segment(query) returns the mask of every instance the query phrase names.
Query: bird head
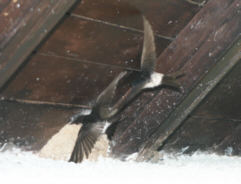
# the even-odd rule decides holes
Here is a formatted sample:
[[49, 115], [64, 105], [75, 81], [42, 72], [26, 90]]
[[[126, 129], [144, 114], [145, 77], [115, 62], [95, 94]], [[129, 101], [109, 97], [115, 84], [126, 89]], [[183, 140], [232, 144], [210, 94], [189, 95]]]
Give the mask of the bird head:
[[92, 112], [90, 111], [82, 111], [72, 116], [70, 120], [70, 123], [73, 124], [87, 123], [93, 121], [94, 121], [94, 117]]

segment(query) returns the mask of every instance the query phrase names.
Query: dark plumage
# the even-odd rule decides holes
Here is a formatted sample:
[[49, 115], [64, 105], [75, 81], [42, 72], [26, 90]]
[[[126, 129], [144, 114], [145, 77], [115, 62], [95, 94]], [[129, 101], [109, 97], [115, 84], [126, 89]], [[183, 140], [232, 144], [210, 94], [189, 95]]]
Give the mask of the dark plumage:
[[74, 118], [73, 122], [72, 123], [78, 124], [83, 123], [83, 124], [78, 134], [78, 137], [72, 153], [71, 157], [69, 161], [77, 162], [81, 162], [83, 159], [84, 155], [84, 153], [87, 158], [91, 151], [94, 146], [94, 145], [98, 138], [104, 131], [107, 122], [105, 121], [115, 115], [117, 111], [110, 108], [111, 103], [112, 99], [114, 96], [116, 87], [118, 82], [127, 72], [121, 72], [111, 83], [98, 97], [94, 105], [90, 114], [85, 116], [80, 115]]
[[[151, 26], [144, 16], [143, 18], [144, 26], [144, 40], [141, 61], [141, 71], [125, 71], [120, 73], [111, 83], [98, 97], [94, 105], [90, 114], [85, 116], [77, 115], [77, 116], [72, 123], [78, 124], [82, 123], [83, 125], [80, 130], [71, 157], [69, 161], [80, 162], [84, 159], [84, 154], [87, 158], [95, 144], [95, 143], [100, 135], [105, 132], [106, 121], [114, 116], [119, 112], [126, 107], [129, 102], [135, 98], [139, 93], [145, 89], [158, 87], [162, 85], [167, 85], [179, 89], [179, 85], [175, 81], [181, 74], [169, 75], [164, 75], [164, 74], [155, 72], [156, 60], [156, 53], [155, 48], [154, 35]], [[119, 101], [114, 105], [112, 105], [112, 101], [118, 84], [120, 80], [126, 81], [127, 79], [131, 81], [131, 87]]]

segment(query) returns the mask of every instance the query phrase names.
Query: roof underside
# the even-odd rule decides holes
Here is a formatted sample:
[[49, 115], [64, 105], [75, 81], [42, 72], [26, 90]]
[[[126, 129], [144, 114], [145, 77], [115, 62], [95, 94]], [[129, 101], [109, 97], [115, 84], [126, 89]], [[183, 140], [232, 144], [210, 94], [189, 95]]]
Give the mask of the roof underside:
[[[203, 7], [183, 0], [135, 0], [131, 1], [123, 0], [68, 1], [68, 5], [59, 1], [40, 1], [9, 1], [4, 4], [0, 4], [1, 21], [0, 44], [0, 73], [2, 78], [0, 96], [0, 143], [10, 141], [33, 150], [38, 150], [47, 142], [49, 138], [68, 122], [72, 115], [82, 109], [90, 108], [93, 101], [118, 73], [125, 69], [134, 70], [139, 69], [143, 38], [142, 15], [146, 16], [154, 28], [157, 49], [158, 61], [157, 71], [167, 73], [180, 70], [187, 74], [180, 81], [184, 89], [182, 94], [166, 89], [159, 91], [150, 91], [142, 94], [120, 115], [109, 131], [116, 143], [112, 148], [112, 152], [116, 155], [130, 154], [139, 150], [144, 147], [144, 156], [147, 150], [155, 150], [159, 149], [180, 151], [184, 147], [189, 146], [186, 152], [191, 152], [199, 149], [217, 151], [223, 153], [228, 145], [236, 145], [235, 154], [240, 154], [240, 142], [236, 138], [240, 130], [241, 113], [231, 108], [240, 109], [241, 105], [239, 101], [234, 99], [239, 98], [241, 84], [237, 77], [241, 69], [238, 63], [240, 47], [236, 48], [239, 43], [241, 26], [240, 0], [210, 0]], [[204, 98], [211, 90], [207, 91], [201, 100], [193, 106], [185, 101], [192, 94], [193, 90], [198, 89], [207, 74], [214, 73], [212, 78], [218, 77], [215, 72], [220, 61], [233, 47], [233, 51], [229, 58], [235, 60], [230, 68], [224, 67], [223, 75], [214, 83], [210, 89], [214, 88], [217, 84], [233, 66], [237, 65], [208, 97]], [[176, 125], [171, 120], [173, 113], [179, 107], [185, 103], [191, 108]], [[200, 106], [192, 113], [193, 109], [201, 102]], [[204, 93], [199, 92], [197, 98]], [[20, 69], [16, 70], [24, 62]], [[166, 125], [168, 121], [172, 122]]]

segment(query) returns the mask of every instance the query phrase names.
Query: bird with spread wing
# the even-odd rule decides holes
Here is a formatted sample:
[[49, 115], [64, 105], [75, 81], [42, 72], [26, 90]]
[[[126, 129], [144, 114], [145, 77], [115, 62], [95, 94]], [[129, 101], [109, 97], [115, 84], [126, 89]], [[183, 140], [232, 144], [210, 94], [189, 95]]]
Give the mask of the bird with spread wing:
[[[141, 60], [141, 71], [124, 71], [119, 74], [109, 85], [97, 98], [93, 106], [90, 114], [85, 116], [81, 115], [76, 115], [72, 123], [77, 124], [83, 124], [80, 130], [73, 150], [69, 161], [76, 162], [81, 162], [85, 156], [87, 159], [89, 155], [97, 140], [101, 134], [105, 133], [106, 125], [109, 123], [106, 121], [113, 117], [122, 110], [139, 94], [146, 89], [155, 88], [163, 85], [173, 87], [180, 90], [180, 85], [176, 81], [182, 74], [178, 72], [172, 75], [164, 75], [164, 74], [155, 72], [157, 58], [155, 49], [154, 34], [152, 28], [150, 24], [145, 17], [143, 17], [144, 31], [144, 39]], [[115, 95], [118, 84], [120, 80], [124, 81], [128, 79], [131, 80], [131, 86], [129, 90], [124, 94], [122, 98], [113, 105], [113, 99]]]

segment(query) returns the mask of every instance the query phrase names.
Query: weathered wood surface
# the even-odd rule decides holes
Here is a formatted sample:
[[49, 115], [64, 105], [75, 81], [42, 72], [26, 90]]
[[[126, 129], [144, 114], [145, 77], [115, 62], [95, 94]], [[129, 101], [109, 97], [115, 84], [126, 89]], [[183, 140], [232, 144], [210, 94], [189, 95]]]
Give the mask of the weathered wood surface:
[[156, 34], [166, 37], [174, 38], [191, 19], [200, 9], [200, 7], [192, 5], [184, 0], [171, 0], [173, 1], [165, 0], [131, 0], [133, 1], [125, 0], [98, 0], [90, 0], [86, 1], [82, 1], [82, 3], [74, 9], [73, 14], [81, 15], [83, 18], [87, 17], [102, 21], [102, 23], [112, 23], [120, 26], [118, 27], [124, 26], [128, 28], [134, 28], [143, 31], [142, 22], [142, 15], [145, 15], [151, 23]]
[[[90, 1], [84, 1], [80, 4], [76, 4], [76, 8], [73, 13], [69, 11], [69, 16], [64, 19], [56, 28], [46, 40], [26, 62], [19, 72], [14, 76], [0, 93], [1, 99], [1, 108], [8, 107], [1, 115], [0, 125], [5, 126], [1, 134], [1, 141], [5, 140], [18, 139], [24, 140], [29, 135], [35, 135], [37, 128], [32, 124], [31, 120], [37, 125], [42, 123], [41, 115], [45, 116], [44, 123], [46, 129], [42, 128], [36, 138], [35, 142], [28, 144], [38, 149], [58, 130], [66, 123], [75, 111], [69, 110], [68, 103], [87, 107], [114, 77], [118, 73], [124, 69], [138, 69], [142, 47], [142, 13], [148, 17], [152, 24], [156, 33], [157, 52], [159, 55], [170, 42], [169, 37], [175, 37], [178, 32], [184, 27], [201, 7], [191, 5], [184, 1], [151, 1], [147, 3], [144, 1], [128, 1], [107, 1], [92, 0]], [[22, 126], [22, 122], [27, 122], [23, 126], [30, 124], [27, 130], [20, 129], [18, 134], [15, 126], [15, 122]], [[34, 29], [24, 28], [20, 26], [24, 31], [34, 33]], [[9, 114], [15, 112], [24, 112], [16, 117]], [[165, 14], [159, 14], [159, 8], [165, 10]], [[55, 127], [54, 131], [48, 131], [48, 127]], [[63, 110], [56, 110], [59, 105]], [[59, 113], [63, 113], [59, 118]], [[155, 11], [151, 9], [155, 7]]]
[[[147, 94], [143, 94], [140, 98], [147, 98], [145, 107], [138, 101], [135, 103], [124, 112], [122, 121], [117, 127], [114, 137], [115, 145], [112, 146], [113, 154], [118, 156], [132, 153], [138, 151], [143, 145], [147, 149], [154, 145], [158, 148], [158, 145], [155, 145], [155, 141], [159, 138], [160, 132], [158, 131], [161, 127], [166, 118], [170, 115], [173, 110], [188, 94], [205, 74], [211, 69], [232, 44], [240, 34], [241, 26], [241, 11], [240, 0], [211, 0], [204, 6], [181, 32], [177, 37], [159, 57], [159, 63], [157, 71], [162, 72], [182, 70], [186, 75], [180, 81], [184, 89], [184, 93], [180, 94], [176, 92], [168, 90], [161, 90], [151, 101]], [[143, 108], [136, 108], [139, 106], [143, 107]], [[166, 131], [163, 129], [162, 133]]]
[[[156, 34], [157, 54], [161, 54], [159, 58], [158, 70], [165, 73], [181, 69], [187, 74], [181, 80], [185, 93], [181, 94], [168, 90], [143, 93], [119, 118], [118, 122], [110, 128], [110, 134], [114, 134], [112, 138], [116, 144], [113, 148], [113, 153], [118, 156], [133, 153], [145, 145], [147, 149], [154, 145], [154, 150], [159, 148], [156, 140], [160, 137], [160, 130], [161, 126], [178, 104], [184, 99], [211, 67], [215, 65], [240, 33], [240, 0], [210, 0], [186, 27], [186, 25], [201, 8], [180, 0], [170, 1], [146, 1], [88, 0], [76, 5], [76, 7], [55, 30], [35, 53], [27, 60], [26, 64], [10, 82], [0, 94], [2, 98], [0, 102], [0, 145], [8, 141], [28, 149], [38, 150], [45, 144], [47, 140], [69, 121], [69, 118], [81, 108], [69, 108], [67, 104], [73, 104], [88, 107], [95, 98], [118, 73], [124, 69], [136, 70], [139, 66], [142, 44], [142, 13], [150, 20]], [[186, 120], [183, 126], [163, 145], [162, 150], [179, 150], [188, 145], [187, 153], [198, 149], [224, 152], [229, 151], [228, 147], [233, 147], [233, 154], [240, 154], [240, 137], [240, 115], [238, 111], [232, 111], [231, 107], [240, 108], [240, 103], [234, 100], [240, 95], [239, 80], [231, 81], [234, 74], [208, 98], [208, 101], [202, 104], [193, 115]], [[43, 19], [37, 16], [42, 13], [46, 15], [60, 11], [61, 7], [47, 6], [45, 1], [6, 1], [0, 5], [0, 28], [0, 46], [1, 57], [0, 64], [0, 73], [5, 66], [2, 57], [11, 60], [24, 50], [13, 51], [13, 47], [19, 40], [19, 44], [30, 43], [25, 41], [39, 29], [39, 42], [46, 34], [45, 27], [41, 27], [34, 24], [24, 25], [28, 21], [42, 23]], [[230, 98], [222, 99], [222, 94], [230, 93], [233, 106], [229, 106]], [[18, 34], [25, 34], [31, 32], [29, 36], [21, 38]], [[11, 51], [11, 55], [3, 55], [4, 51]], [[28, 54], [19, 57], [22, 62]], [[222, 118], [218, 116], [220, 111], [224, 114]], [[53, 19], [48, 19], [47, 24], [52, 23]], [[28, 48], [29, 44], [19, 48]], [[28, 52], [36, 46], [32, 45]], [[207, 119], [199, 118], [206, 115]], [[170, 44], [163, 53], [161, 52]], [[215, 104], [215, 108], [209, 104]], [[46, 103], [50, 105], [40, 105]], [[54, 3], [58, 1], [50, 1]], [[234, 73], [238, 73], [238, 69]]]
[[[113, 68], [110, 66], [105, 66], [93, 64], [78, 62], [62, 58], [47, 56], [37, 55], [33, 55], [31, 59], [19, 73], [16, 78], [14, 78], [5, 90], [1, 94], [4, 98], [9, 99], [20, 99], [53, 102], [73, 104], [88, 106], [93, 102], [98, 95], [112, 80], [123, 69]], [[101, 79], [100, 74], [102, 74]]]
[[184, 153], [190, 153], [194, 152], [198, 150], [203, 151], [209, 151], [216, 152], [224, 154], [233, 155], [241, 155], [241, 145], [240, 140], [241, 128], [241, 99], [240, 101], [241, 93], [241, 78], [240, 74], [241, 70], [241, 58], [239, 63], [235, 66], [228, 76], [223, 80], [220, 83], [207, 97], [193, 113], [187, 118], [183, 124], [180, 129], [169, 138], [163, 146], [162, 150], [174, 152], [183, 150]]
[[[30, 58], [26, 66], [12, 81], [2, 93], [5, 98], [11, 98], [64, 103], [72, 103], [82, 105], [87, 105], [104, 89], [117, 73], [124, 69], [138, 69], [140, 64], [140, 59], [143, 39], [142, 34], [124, 29], [93, 21], [82, 19], [74, 16], [70, 16], [53, 32], [32, 58]], [[74, 13], [78, 15], [83, 15], [108, 21], [110, 20], [104, 17], [113, 17], [110, 21], [120, 25], [119, 19], [123, 19], [127, 23], [133, 23], [133, 19], [137, 21], [139, 27], [142, 31], [142, 15], [135, 6], [127, 4], [126, 2], [111, 1], [103, 1], [103, 5], [98, 1], [84, 1], [74, 8]], [[170, 41], [156, 36], [157, 53], [158, 55], [166, 48]], [[187, 23], [198, 9], [195, 5], [191, 12], [186, 15], [186, 9], [179, 8], [180, 13], [184, 14], [179, 22]], [[167, 5], [171, 7], [170, 10], [176, 10], [179, 4], [172, 5]], [[182, 2], [182, 7], [190, 6], [187, 2]], [[180, 31], [181, 24], [178, 29], [173, 23], [172, 28]], [[121, 12], [117, 15], [112, 11], [114, 6], [117, 12]], [[162, 20], [162, 16], [156, 13], [155, 16]], [[47, 77], [45, 73], [53, 73], [51, 77]], [[93, 4], [97, 4], [100, 8], [92, 7]], [[132, 16], [133, 11], [139, 14]], [[146, 12], [152, 12], [147, 7]], [[87, 12], [91, 12], [92, 17]], [[36, 82], [36, 78], [41, 80]], [[125, 9], [122, 7], [130, 7]]]
[[[239, 35], [239, 38], [232, 46], [228, 51], [217, 63], [199, 83], [178, 106], [166, 120], [162, 124], [159, 128], [152, 136], [149, 142], [145, 145], [145, 149], [143, 149], [139, 155], [138, 159], [139, 161], [148, 160], [153, 158], [155, 161], [156, 155], [156, 150], [161, 150], [163, 145], [167, 142], [169, 137], [180, 127], [185, 119], [190, 116], [191, 112], [203, 101], [205, 101], [205, 98], [217, 85], [227, 74], [229, 72], [240, 62], [241, 58], [241, 38]], [[209, 124], [206, 124], [206, 129], [209, 129]], [[221, 124], [221, 126], [224, 130], [225, 124]], [[221, 134], [217, 130], [216, 134]], [[221, 119], [220, 122], [224, 122], [222, 121], [226, 119]], [[207, 141], [207, 145], [211, 144]], [[201, 146], [197, 144], [196, 147]], [[150, 142], [154, 140], [154, 143]]]
[[[49, 38], [44, 45], [40, 48], [38, 52], [45, 55], [61, 57], [66, 57], [70, 59], [80, 60], [75, 62], [94, 63], [102, 65], [109, 66], [118, 67], [124, 69], [138, 69], [139, 67], [140, 53], [142, 49], [142, 40], [143, 42], [142, 34], [137, 33], [127, 32], [117, 28], [103, 24], [98, 23], [91, 21], [85, 20], [75, 17], [69, 16], [63, 23]], [[170, 41], [161, 38], [157, 38], [157, 50], [159, 54], [166, 48]]]
[[35, 0], [15, 0], [11, 1], [8, 1], [1, 6], [0, 13], [0, 29], [0, 77], [0, 87], [2, 87], [10, 77], [43, 39], [46, 35], [58, 22], [65, 14], [76, 1], [77, 0], [65, 1], [61, 1], [55, 0], [51, 1], [45, 0], [41, 1]]
[[75, 109], [73, 108], [68, 108], [56, 107], [48, 105], [37, 105], [23, 104], [14, 102], [10, 102], [2, 100], [0, 102], [0, 147], [6, 143], [11, 143], [17, 146], [27, 150], [39, 150], [54, 134], [58, 132], [60, 128], [64, 126], [69, 121], [71, 116], [80, 110], [80, 108]]
[[0, 10], [0, 28], [1, 26], [0, 33], [0, 48], [1, 50], [5, 48], [8, 43], [23, 26], [23, 24], [26, 24], [25, 20], [27, 15], [29, 14], [29, 12], [33, 11], [38, 4], [39, 4], [37, 0], [33, 1], [29, 0], [24, 1], [22, 0], [7, 0], [5, 1], [1, 1]]

